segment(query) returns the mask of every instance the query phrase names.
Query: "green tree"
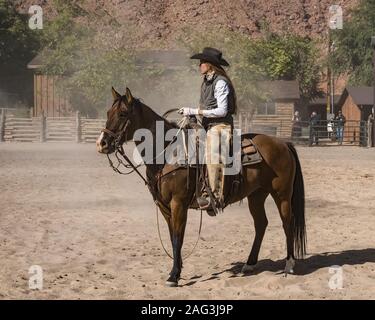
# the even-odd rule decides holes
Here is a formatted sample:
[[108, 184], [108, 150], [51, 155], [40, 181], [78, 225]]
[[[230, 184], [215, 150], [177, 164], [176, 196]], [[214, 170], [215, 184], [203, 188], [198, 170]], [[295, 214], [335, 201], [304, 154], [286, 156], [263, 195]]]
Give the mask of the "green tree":
[[[259, 80], [261, 80], [261, 73], [258, 65], [248, 58], [249, 54], [254, 51], [253, 42], [243, 34], [213, 27], [207, 30], [203, 33], [198, 33], [189, 27], [185, 27], [177, 38], [179, 44], [192, 54], [200, 51], [205, 47], [213, 47], [220, 48], [231, 65], [226, 69], [235, 87], [237, 96], [237, 101], [239, 109], [252, 109], [260, 101], [267, 99], [263, 91], [259, 89]], [[195, 59], [191, 63], [191, 72], [197, 72], [197, 63]]]
[[43, 55], [45, 62], [45, 67], [42, 73], [57, 75], [68, 75], [75, 72], [78, 66], [82, 61], [84, 56], [91, 50], [90, 45], [94, 32], [91, 28], [84, 24], [78, 24], [76, 20], [77, 18], [86, 16], [87, 14], [80, 6], [81, 1], [70, 2], [59, 0], [53, 0], [54, 8], [56, 11], [56, 16], [45, 23], [43, 33]]
[[14, 93], [10, 102], [21, 100], [25, 103], [32, 101], [32, 86], [28, 85], [32, 82], [32, 76], [31, 72], [27, 70], [27, 64], [35, 55], [40, 46], [40, 39], [38, 30], [31, 30], [28, 26], [28, 16], [18, 13], [12, 0], [0, 0], [0, 72], [1, 91]]
[[315, 42], [306, 37], [290, 34], [283, 34], [267, 33], [264, 38], [255, 41], [254, 48], [248, 58], [252, 60], [259, 66], [260, 72], [263, 76], [272, 80], [298, 80], [301, 98], [303, 102], [307, 102], [319, 95], [320, 95], [319, 84], [321, 77], [321, 61], [319, 61], [319, 53]]
[[[145, 68], [135, 64], [136, 49], [128, 45], [128, 41], [118, 41], [118, 35], [122, 33], [124, 26], [117, 22], [111, 25], [103, 32], [106, 21], [99, 16], [95, 18], [96, 24], [88, 23], [89, 14], [79, 6], [82, 1], [67, 2], [60, 0], [54, 0], [59, 14], [46, 24], [44, 41], [48, 54], [47, 64], [44, 72], [61, 75], [65, 78], [61, 83], [64, 91], [69, 93], [73, 107], [91, 115], [104, 112], [111, 85], [124, 89], [126, 85], [133, 88], [146, 100], [153, 95], [152, 104], [175, 106], [197, 103], [199, 97], [185, 92], [190, 90], [195, 93], [194, 85], [198, 82], [196, 61], [191, 61], [191, 68], [181, 68], [177, 71], [158, 66]], [[228, 72], [236, 88], [239, 108], [248, 108], [267, 98], [267, 93], [258, 88], [260, 80], [279, 79], [299, 79], [301, 96], [309, 101], [318, 91], [319, 69], [315, 44], [308, 39], [290, 35], [279, 35], [267, 33], [260, 40], [253, 40], [243, 34], [226, 30], [211, 29], [199, 34], [188, 28], [181, 35], [179, 43], [191, 53], [199, 51], [206, 46], [214, 46], [222, 49], [231, 64]], [[133, 31], [127, 22], [127, 33], [131, 38]]]
[[320, 94], [319, 86], [321, 65], [318, 58], [319, 57], [315, 42], [307, 38], [295, 35], [289, 35], [271, 33], [266, 30], [260, 39], [252, 39], [240, 33], [223, 30], [217, 30], [213, 28], [202, 35], [193, 32], [187, 28], [179, 39], [182, 44], [191, 52], [199, 52], [203, 47], [210, 46], [220, 48], [231, 63], [228, 72], [235, 85], [240, 104], [240, 108], [248, 108], [255, 105], [257, 101], [263, 100], [267, 99], [268, 94], [259, 89], [258, 85], [261, 80], [298, 80], [300, 92], [303, 101], [308, 101]]
[[[135, 50], [130, 41], [121, 37], [125, 28], [111, 16], [103, 15], [96, 11], [94, 17], [81, 8], [83, 1], [67, 2], [59, 0], [55, 0], [54, 5], [57, 9], [58, 15], [45, 24], [44, 45], [44, 52], [46, 63], [43, 73], [55, 75], [60, 75], [59, 87], [69, 97], [72, 107], [90, 116], [105, 116], [105, 112], [111, 102], [111, 85], [122, 91], [127, 86], [137, 95], [143, 98], [146, 103], [149, 98], [151, 107], [159, 107], [184, 104], [184, 84], [177, 85], [176, 73], [171, 72], [162, 66], [155, 66], [145, 67], [137, 65]], [[126, 36], [131, 37], [134, 33], [134, 27], [127, 21], [126, 26]], [[90, 21], [95, 21], [95, 24], [90, 24]], [[182, 76], [179, 70], [178, 77]]]
[[344, 21], [343, 30], [332, 30], [332, 37], [335, 43], [335, 50], [330, 60], [331, 65], [337, 74], [349, 74], [349, 83], [353, 85], [367, 85], [369, 86], [373, 84], [372, 65], [372, 56], [373, 50], [370, 43], [371, 36], [375, 36], [375, 0], [362, 0], [356, 8], [352, 10], [350, 21]]
[[[134, 64], [132, 52], [123, 47], [114, 47], [109, 44], [104, 44], [98, 36], [98, 30], [87, 22], [92, 18], [81, 6], [83, 1], [68, 2], [60, 0], [54, 0], [54, 7], [57, 11], [56, 17], [45, 24], [45, 30], [43, 39], [44, 49], [43, 53], [46, 63], [42, 73], [60, 76], [59, 89], [67, 94], [73, 108], [82, 111], [85, 115], [96, 116], [104, 111], [111, 86], [119, 85], [122, 80], [130, 78], [134, 71]], [[103, 23], [99, 16], [95, 18], [98, 25]]]

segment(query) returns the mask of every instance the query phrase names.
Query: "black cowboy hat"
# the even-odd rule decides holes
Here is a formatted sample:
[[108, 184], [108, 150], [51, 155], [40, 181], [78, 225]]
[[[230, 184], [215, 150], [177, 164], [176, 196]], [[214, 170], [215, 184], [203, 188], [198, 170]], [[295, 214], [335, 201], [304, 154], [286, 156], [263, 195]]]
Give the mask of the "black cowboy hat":
[[205, 47], [202, 53], [195, 54], [189, 58], [192, 59], [199, 59], [205, 61], [206, 61], [215, 65], [218, 66], [222, 65], [223, 66], [229, 66], [229, 64], [226, 60], [222, 58], [222, 52], [215, 48], [207, 47]]

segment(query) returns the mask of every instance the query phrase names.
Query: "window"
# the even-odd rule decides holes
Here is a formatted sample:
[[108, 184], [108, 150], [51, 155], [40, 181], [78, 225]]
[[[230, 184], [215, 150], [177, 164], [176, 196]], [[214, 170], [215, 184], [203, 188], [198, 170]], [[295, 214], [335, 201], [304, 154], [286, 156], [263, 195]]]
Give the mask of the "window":
[[266, 101], [268, 102], [260, 103], [257, 107], [257, 114], [262, 115], [275, 115], [276, 113], [275, 102], [273, 101]]

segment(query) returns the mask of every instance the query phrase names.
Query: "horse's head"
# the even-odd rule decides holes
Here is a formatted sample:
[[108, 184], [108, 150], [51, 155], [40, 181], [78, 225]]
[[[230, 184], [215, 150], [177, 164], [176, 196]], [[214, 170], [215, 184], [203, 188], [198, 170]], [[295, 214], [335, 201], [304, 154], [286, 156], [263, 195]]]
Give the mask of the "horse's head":
[[96, 142], [97, 150], [98, 152], [108, 154], [112, 153], [125, 142], [132, 139], [134, 131], [134, 124], [135, 120], [134, 113], [135, 105], [138, 100], [133, 97], [129, 89], [126, 87], [126, 93], [122, 96], [112, 87], [113, 102], [112, 107], [108, 110], [107, 115], [106, 127], [102, 131]]

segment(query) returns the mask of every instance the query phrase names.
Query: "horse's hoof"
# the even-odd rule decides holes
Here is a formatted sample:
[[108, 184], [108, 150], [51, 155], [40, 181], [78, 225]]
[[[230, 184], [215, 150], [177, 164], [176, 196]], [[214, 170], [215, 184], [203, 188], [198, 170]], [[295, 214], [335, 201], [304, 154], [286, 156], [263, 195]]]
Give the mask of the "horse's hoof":
[[285, 274], [293, 274], [294, 272], [293, 267], [294, 269], [295, 264], [295, 260], [292, 258], [291, 258], [286, 261], [286, 265], [284, 270]]
[[178, 286], [178, 282], [170, 281], [166, 281], [166, 286], [169, 287], [177, 287]]
[[257, 265], [252, 265], [244, 264], [242, 268], [241, 273], [244, 274], [252, 272], [255, 270], [255, 266]]

